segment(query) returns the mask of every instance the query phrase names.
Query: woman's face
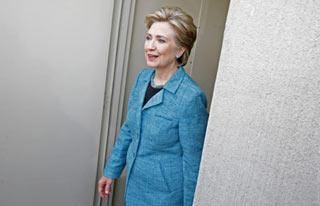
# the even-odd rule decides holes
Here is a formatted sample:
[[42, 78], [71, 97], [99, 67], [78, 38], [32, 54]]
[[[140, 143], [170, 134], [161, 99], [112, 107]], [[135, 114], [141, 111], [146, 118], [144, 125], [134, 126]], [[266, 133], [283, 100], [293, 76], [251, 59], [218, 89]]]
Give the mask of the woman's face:
[[144, 48], [146, 61], [148, 66], [157, 69], [163, 69], [177, 67], [176, 56], [182, 54], [182, 49], [179, 50], [175, 42], [175, 32], [167, 22], [154, 22], [149, 29], [146, 34]]

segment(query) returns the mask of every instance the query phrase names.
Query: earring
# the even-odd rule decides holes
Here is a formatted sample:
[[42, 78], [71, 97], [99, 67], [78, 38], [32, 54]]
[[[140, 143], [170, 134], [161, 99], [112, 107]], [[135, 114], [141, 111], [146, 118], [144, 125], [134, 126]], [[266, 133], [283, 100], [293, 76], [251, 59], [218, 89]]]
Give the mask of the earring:
[[182, 56], [177, 55], [176, 54], [176, 59], [178, 59]]

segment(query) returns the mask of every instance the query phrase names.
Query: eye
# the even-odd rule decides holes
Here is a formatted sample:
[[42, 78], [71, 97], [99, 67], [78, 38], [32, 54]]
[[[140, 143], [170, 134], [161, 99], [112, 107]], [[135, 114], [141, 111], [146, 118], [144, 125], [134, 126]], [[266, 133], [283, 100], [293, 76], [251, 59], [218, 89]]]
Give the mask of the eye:
[[145, 40], [151, 40], [151, 36], [150, 35], [146, 35], [145, 38]]
[[167, 42], [163, 39], [158, 39], [159, 43], [164, 43]]

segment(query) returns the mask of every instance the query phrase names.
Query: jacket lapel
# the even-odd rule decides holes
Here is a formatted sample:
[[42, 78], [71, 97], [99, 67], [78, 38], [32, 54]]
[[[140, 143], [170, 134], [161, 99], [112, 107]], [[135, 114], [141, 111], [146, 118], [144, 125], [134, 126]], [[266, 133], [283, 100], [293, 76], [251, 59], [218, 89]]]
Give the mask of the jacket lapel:
[[156, 94], [146, 103], [142, 109], [142, 111], [148, 108], [159, 104], [162, 103], [163, 99], [163, 89], [162, 89]]
[[175, 93], [183, 79], [185, 74], [186, 74], [184, 68], [180, 67], [176, 72], [170, 79], [161, 91], [160, 91], [156, 94], [143, 106], [143, 104], [147, 88], [150, 81], [151, 77], [155, 71], [153, 70], [147, 74], [143, 77], [143, 83], [139, 93], [139, 109], [141, 109], [141, 112], [146, 109], [157, 105], [162, 103], [163, 101], [164, 90], [166, 90], [172, 93]]
[[[154, 71], [152, 71], [147, 73], [142, 77], [142, 81], [141, 85], [138, 90], [138, 100], [137, 98], [138, 103], [138, 107], [137, 116], [136, 115], [138, 122], [137, 120], [138, 128], [142, 128], [141, 127], [141, 116], [143, 103], [146, 91], [151, 77]], [[140, 136], [140, 129], [139, 130], [138, 132]]]
[[138, 99], [139, 103], [139, 110], [142, 111], [143, 104], [147, 88], [148, 88], [148, 85], [150, 81], [151, 77], [154, 72], [155, 71], [150, 71], [152, 72], [148, 72], [142, 79], [142, 81], [143, 81], [141, 86], [139, 90], [139, 95]]

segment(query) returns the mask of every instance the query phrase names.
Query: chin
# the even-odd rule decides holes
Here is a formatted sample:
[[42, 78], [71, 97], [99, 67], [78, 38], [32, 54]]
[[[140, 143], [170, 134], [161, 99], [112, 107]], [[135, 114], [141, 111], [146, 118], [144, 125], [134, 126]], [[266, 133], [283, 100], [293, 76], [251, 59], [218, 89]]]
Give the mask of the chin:
[[146, 61], [148, 67], [152, 67], [155, 68], [158, 64], [154, 62]]

